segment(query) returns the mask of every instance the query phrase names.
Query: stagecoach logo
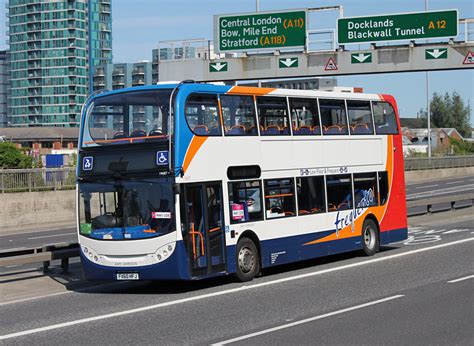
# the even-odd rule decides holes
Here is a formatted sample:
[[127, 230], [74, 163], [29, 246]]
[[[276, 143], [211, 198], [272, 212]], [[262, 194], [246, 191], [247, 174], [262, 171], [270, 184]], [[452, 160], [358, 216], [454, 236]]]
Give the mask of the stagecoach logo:
[[339, 174], [348, 173], [349, 171], [347, 166], [343, 166], [339, 167], [322, 168], [312, 169], [304, 168], [306, 169], [300, 169], [300, 175], [303, 176], [321, 175], [326, 174]]
[[83, 160], [83, 171], [89, 171], [93, 169], [93, 157], [84, 157]]

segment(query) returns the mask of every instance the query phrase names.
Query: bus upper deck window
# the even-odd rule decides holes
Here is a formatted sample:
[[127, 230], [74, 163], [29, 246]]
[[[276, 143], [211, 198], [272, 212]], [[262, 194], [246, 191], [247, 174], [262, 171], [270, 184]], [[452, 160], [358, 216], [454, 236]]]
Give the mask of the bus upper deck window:
[[205, 94], [191, 94], [186, 102], [185, 109], [185, 114], [188, 125], [194, 134], [201, 136], [221, 136], [222, 134], [217, 99], [217, 95]]
[[280, 97], [257, 97], [257, 103], [259, 122], [261, 131], [261, 135], [290, 135], [290, 120], [289, 122], [286, 98]]
[[398, 128], [397, 124], [395, 111], [392, 106], [392, 105], [386, 102], [372, 102], [374, 114], [375, 128], [376, 134], [398, 134]]
[[222, 95], [220, 99], [221, 101], [222, 114], [224, 125], [225, 136], [250, 136], [258, 134], [256, 123], [254, 102], [252, 96]]
[[318, 108], [316, 99], [306, 98], [290, 98], [290, 108], [292, 121], [293, 131], [293, 135], [320, 135], [321, 131]]
[[352, 135], [356, 135], [373, 134], [372, 114], [371, 112], [370, 101], [357, 101], [347, 100], [347, 107], [348, 115], [350, 123], [350, 130]]
[[321, 118], [323, 129], [323, 135], [343, 135], [348, 134], [347, 121], [346, 115], [345, 104], [344, 100], [338, 100], [320, 99], [319, 101]]

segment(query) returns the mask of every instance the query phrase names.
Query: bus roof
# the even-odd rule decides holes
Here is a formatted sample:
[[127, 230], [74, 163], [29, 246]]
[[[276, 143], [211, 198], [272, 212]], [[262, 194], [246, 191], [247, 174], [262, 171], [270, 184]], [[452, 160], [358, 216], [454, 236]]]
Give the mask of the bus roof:
[[[301, 97], [345, 98], [365, 100], [379, 100], [381, 95], [375, 94], [333, 91], [311, 90], [287, 89], [244, 86], [237, 86], [219, 85], [204, 83], [188, 83], [181, 86], [189, 91], [216, 92], [226, 94], [230, 94], [266, 96], [278, 96]], [[136, 87], [132, 87], [103, 92], [93, 96], [94, 99], [116, 94], [125, 93], [143, 90], [149, 90], [172, 89], [179, 85], [173, 81], [169, 83], [164, 83], [156, 85], [149, 85]]]

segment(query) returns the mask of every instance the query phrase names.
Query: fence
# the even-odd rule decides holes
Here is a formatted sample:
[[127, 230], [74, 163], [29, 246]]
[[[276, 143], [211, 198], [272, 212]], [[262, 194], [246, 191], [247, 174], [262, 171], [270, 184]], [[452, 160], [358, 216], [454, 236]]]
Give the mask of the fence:
[[63, 168], [51, 168], [29, 169], [0, 169], [0, 193], [15, 192], [58, 190], [75, 188], [75, 180], [76, 178], [75, 167], [65, 167]]
[[405, 161], [405, 171], [420, 170], [439, 169], [446, 168], [450, 168], [469, 167], [474, 166], [474, 155], [470, 155], [468, 156], [439, 157], [426, 158], [428, 157], [406, 158]]

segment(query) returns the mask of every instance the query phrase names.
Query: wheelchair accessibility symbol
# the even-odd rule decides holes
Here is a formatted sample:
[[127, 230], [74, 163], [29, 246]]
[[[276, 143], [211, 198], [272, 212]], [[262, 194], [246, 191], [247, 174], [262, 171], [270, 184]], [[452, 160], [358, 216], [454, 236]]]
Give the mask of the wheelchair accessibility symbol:
[[89, 171], [93, 169], [93, 157], [84, 157], [83, 160], [83, 171]]
[[156, 155], [156, 165], [166, 165], [168, 164], [169, 152], [167, 151], [158, 151]]

